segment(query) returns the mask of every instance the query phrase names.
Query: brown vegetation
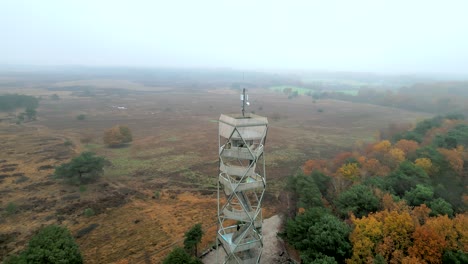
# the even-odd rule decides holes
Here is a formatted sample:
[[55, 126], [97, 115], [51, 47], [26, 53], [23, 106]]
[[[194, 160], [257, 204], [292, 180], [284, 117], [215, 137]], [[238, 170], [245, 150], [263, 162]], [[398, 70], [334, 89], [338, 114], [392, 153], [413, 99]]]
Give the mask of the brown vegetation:
[[[24, 91], [45, 98], [58, 93], [60, 100], [43, 99], [39, 104], [37, 121], [22, 125], [0, 123], [0, 188], [2, 215], [0, 223], [0, 235], [7, 238], [1, 245], [0, 258], [21, 250], [33, 233], [43, 224], [61, 224], [67, 226], [76, 237], [86, 263], [159, 262], [174, 245], [181, 245], [184, 233], [196, 222], [202, 222], [205, 235], [199, 249], [207, 248], [213, 241], [215, 233], [217, 158], [217, 119], [220, 113], [238, 112], [238, 97], [234, 94], [227, 100], [224, 88], [210, 92], [199, 90], [185, 90], [160, 87], [158, 91], [127, 91], [124, 97], [104, 89], [97, 89], [93, 97], [76, 96], [70, 91], [50, 91], [32, 88]], [[250, 93], [252, 104], [264, 106], [260, 114], [269, 117], [282, 116], [271, 120], [266, 150], [268, 183], [264, 218], [280, 210], [285, 177], [305, 162], [307, 158], [329, 158], [343, 148], [351, 149], [355, 140], [371, 141], [376, 131], [391, 122], [411, 122], [426, 115], [379, 107], [332, 100], [321, 100], [315, 103], [306, 97], [295, 98], [294, 103], [280, 95], [259, 89]], [[55, 167], [66, 162], [83, 151], [93, 151], [109, 160], [101, 179], [86, 186], [68, 186], [50, 177]], [[133, 144], [125, 148], [107, 148], [99, 141], [105, 130], [118, 124], [128, 124], [132, 131]], [[3, 211], [11, 201], [19, 208], [15, 214], [3, 218]], [[112, 128], [112, 137], [120, 139], [123, 131]], [[129, 105], [127, 110], [119, 110], [108, 105]], [[95, 212], [95, 216], [87, 216], [83, 213], [89, 207]], [[77, 113], [86, 113], [86, 120], [76, 120]], [[160, 199], [153, 199], [155, 190], [161, 193]], [[326, 110], [317, 114], [316, 106]]]
[[132, 135], [130, 129], [126, 126], [118, 125], [109, 129], [104, 132], [103, 141], [106, 145], [113, 147], [128, 143], [132, 141]]

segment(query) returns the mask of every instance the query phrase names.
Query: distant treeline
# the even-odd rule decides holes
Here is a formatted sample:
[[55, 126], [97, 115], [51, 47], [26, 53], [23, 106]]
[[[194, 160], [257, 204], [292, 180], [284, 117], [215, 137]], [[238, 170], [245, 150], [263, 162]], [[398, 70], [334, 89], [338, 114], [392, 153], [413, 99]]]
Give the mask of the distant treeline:
[[34, 109], [38, 107], [39, 102], [37, 98], [32, 96], [15, 94], [6, 94], [4, 95], [0, 95], [0, 111], [7, 111], [14, 110], [18, 108], [27, 108]]
[[409, 87], [402, 88], [396, 91], [386, 90], [381, 90], [370, 88], [361, 88], [358, 93], [354, 95], [338, 92], [316, 92], [314, 95], [315, 98], [328, 98], [356, 102], [373, 104], [404, 109], [408, 110], [440, 114], [444, 114], [456, 112], [464, 113], [468, 113], [468, 83], [461, 82], [459, 83], [447, 83], [425, 84], [419, 84]]
[[149, 86], [169, 87], [191, 89], [203, 89], [235, 86], [239, 83], [245, 84], [250, 88], [266, 87], [284, 84], [289, 84], [293, 85], [299, 82], [298, 77], [294, 75], [269, 73], [261, 71], [238, 70], [226, 68], [215, 69], [163, 68], [112, 67], [86, 67], [75, 66], [69, 67], [51, 68], [43, 67], [31, 69], [26, 69], [22, 71], [0, 71], [2, 76], [11, 78], [13, 81], [0, 84], [0, 86], [11, 86], [18, 87], [31, 85], [40, 86], [44, 88], [50, 87], [59, 82], [63, 82], [81, 80], [110, 79], [127, 80]]

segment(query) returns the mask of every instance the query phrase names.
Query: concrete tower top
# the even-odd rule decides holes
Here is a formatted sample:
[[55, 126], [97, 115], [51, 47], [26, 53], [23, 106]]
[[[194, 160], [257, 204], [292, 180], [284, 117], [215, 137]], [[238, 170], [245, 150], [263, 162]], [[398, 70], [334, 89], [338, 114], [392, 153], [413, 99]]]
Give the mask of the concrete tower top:
[[[268, 124], [267, 118], [253, 114], [246, 114], [245, 116], [233, 114], [226, 115], [222, 114], [219, 119], [219, 128], [220, 136], [227, 138], [233, 138], [233, 139], [242, 137], [245, 140], [254, 140], [263, 138], [265, 136], [266, 128]], [[233, 133], [234, 129], [238, 130]]]

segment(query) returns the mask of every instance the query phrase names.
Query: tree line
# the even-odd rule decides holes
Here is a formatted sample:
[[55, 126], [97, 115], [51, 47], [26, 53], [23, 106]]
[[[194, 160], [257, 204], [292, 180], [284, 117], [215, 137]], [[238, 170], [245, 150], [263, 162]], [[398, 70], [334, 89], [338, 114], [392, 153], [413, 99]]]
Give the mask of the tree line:
[[468, 122], [460, 115], [436, 116], [418, 123], [414, 128], [394, 134], [392, 138], [358, 146], [354, 150], [337, 154], [333, 159], [323, 160], [309, 160], [304, 164], [302, 172], [290, 178], [287, 186], [292, 195], [295, 206], [283, 235], [289, 243], [301, 252], [301, 259], [305, 263], [465, 263], [468, 259], [468, 236], [466, 229], [468, 222], [466, 211], [468, 196], [466, 192], [468, 169]]
[[36, 97], [32, 96], [16, 94], [3, 94], [5, 95], [0, 95], [0, 111], [9, 111], [14, 110], [18, 108], [26, 108], [35, 109], [38, 107], [39, 103], [38, 99]]
[[[310, 94], [315, 99], [334, 99], [354, 102], [359, 103], [368, 103], [383, 106], [392, 107], [414, 111], [418, 111], [439, 114], [445, 114], [455, 112], [468, 113], [468, 102], [467, 83], [462, 87], [446, 87], [442, 85], [442, 90], [437, 83], [432, 85], [426, 84], [420, 84], [407, 88], [402, 88], [398, 90], [391, 90], [368, 88], [361, 88], [356, 95], [353, 95], [341, 92], [327, 91], [321, 91], [311, 92]], [[444, 93], [440, 93], [441, 89]]]
[[3, 95], [0, 95], [0, 111], [13, 111], [20, 108], [24, 108], [26, 111], [19, 113], [16, 117], [16, 123], [19, 124], [24, 121], [31, 121], [36, 119], [36, 115], [37, 113], [36, 109], [39, 105], [39, 101], [36, 97], [32, 96], [15, 94], [7, 94]]

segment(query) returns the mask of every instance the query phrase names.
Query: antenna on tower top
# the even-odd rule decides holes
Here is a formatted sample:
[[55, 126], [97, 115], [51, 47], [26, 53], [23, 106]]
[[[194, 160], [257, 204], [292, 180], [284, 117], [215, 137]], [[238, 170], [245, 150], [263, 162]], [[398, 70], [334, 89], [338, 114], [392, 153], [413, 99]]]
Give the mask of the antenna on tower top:
[[[241, 95], [240, 94], [240, 98], [242, 102], [241, 109], [243, 118], [244, 116], [245, 118], [245, 108], [246, 104], [248, 106], [251, 104], [248, 101], [248, 95], [246, 94], [246, 90], [247, 89], [243, 88], [243, 91]], [[244, 86], [245, 76], [245, 72], [243, 72], [243, 81], [242, 85]]]
[[246, 94], [246, 90], [247, 89], [243, 88], [243, 92], [240, 96], [240, 98], [242, 102], [242, 109], [241, 107], [242, 112], [242, 116], [245, 117], [245, 108], [246, 104], [248, 106], [251, 104], [248, 101], [248, 95]]

